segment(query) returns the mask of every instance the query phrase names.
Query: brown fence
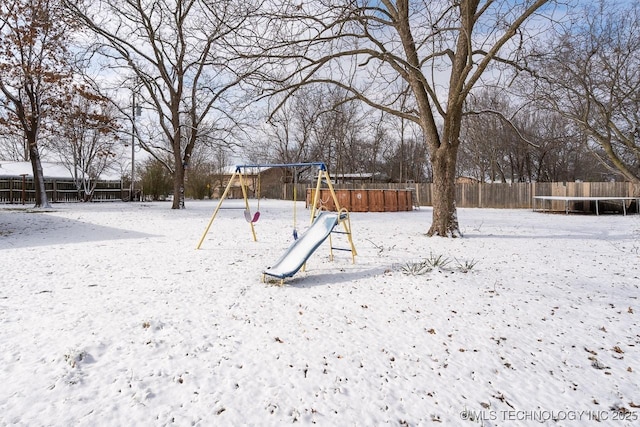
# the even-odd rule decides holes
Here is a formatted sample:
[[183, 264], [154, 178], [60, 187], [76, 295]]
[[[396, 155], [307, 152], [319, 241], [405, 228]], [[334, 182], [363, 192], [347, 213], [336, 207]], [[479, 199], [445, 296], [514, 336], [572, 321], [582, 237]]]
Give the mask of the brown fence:
[[[456, 202], [458, 207], [471, 208], [500, 208], [533, 209], [533, 196], [553, 196], [574, 197], [578, 196], [597, 197], [640, 197], [640, 186], [622, 182], [583, 182], [545, 183], [516, 183], [512, 184], [494, 183], [461, 183], [456, 185]], [[422, 206], [432, 206], [432, 183], [395, 184], [391, 183], [360, 183], [356, 184], [334, 184], [335, 189], [413, 190], [413, 203]], [[0, 203], [35, 203], [35, 191], [32, 179], [12, 178], [0, 178]], [[47, 180], [45, 184], [49, 200], [53, 202], [72, 202], [82, 200], [84, 195], [77, 190], [73, 182], [69, 180]], [[129, 198], [128, 189], [123, 189], [120, 181], [99, 181], [92, 199], [96, 201], [125, 200]], [[293, 200], [293, 184], [283, 184], [276, 187], [263, 188], [262, 197]], [[310, 184], [297, 184], [296, 197], [299, 201], [305, 200], [306, 189], [314, 186]], [[564, 211], [564, 202], [554, 202], [551, 210]]]
[[[549, 183], [516, 183], [512, 184], [494, 183], [461, 183], [456, 185], [456, 202], [458, 207], [471, 208], [498, 208], [533, 209], [533, 196], [554, 196], [573, 197], [577, 196], [600, 197], [640, 197], [640, 186], [623, 182], [583, 182]], [[432, 206], [432, 183], [394, 184], [367, 183], [365, 184], [334, 184], [335, 189], [412, 189], [415, 194], [414, 201], [421, 206]], [[290, 201], [293, 197], [293, 184], [284, 184], [284, 187], [272, 192]], [[302, 200], [309, 185], [303, 184], [299, 184], [296, 191], [298, 200]], [[552, 206], [553, 210], [564, 211], [564, 203], [560, 202], [557, 206]]]
[[[30, 204], [35, 202], [35, 188], [33, 180], [25, 177], [25, 179], [19, 178], [0, 178], [0, 203]], [[45, 184], [48, 200], [51, 202], [75, 202], [84, 200], [84, 192], [78, 191], [73, 181], [69, 180], [55, 180], [47, 179]], [[128, 191], [122, 189], [122, 185], [120, 181], [98, 181], [91, 200], [94, 201], [112, 201], [121, 200], [128, 197]]]

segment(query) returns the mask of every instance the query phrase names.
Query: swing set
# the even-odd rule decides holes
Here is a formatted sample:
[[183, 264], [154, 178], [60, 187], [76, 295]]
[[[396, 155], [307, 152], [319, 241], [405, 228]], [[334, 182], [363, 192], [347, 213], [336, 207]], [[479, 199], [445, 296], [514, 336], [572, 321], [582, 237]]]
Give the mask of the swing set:
[[[293, 197], [294, 201], [293, 224], [293, 234], [294, 240], [298, 240], [297, 219], [297, 168], [318, 167], [318, 173], [314, 195], [311, 205], [310, 224], [314, 222], [317, 216], [322, 184], [326, 183], [335, 206], [340, 215], [340, 222], [344, 228], [343, 234], [347, 235], [350, 247], [349, 249], [341, 249], [352, 252], [352, 261], [355, 262], [356, 251], [351, 236], [350, 224], [348, 212], [341, 208], [325, 164], [321, 162], [313, 162], [311, 163], [269, 164], [255, 164], [237, 165], [209, 221], [196, 249], [200, 249], [223, 203], [234, 184], [238, 181], [241, 189], [244, 201], [244, 217], [250, 227], [253, 240], [257, 241], [255, 226], [260, 217], [261, 179], [261, 169], [270, 168], [293, 168]], [[248, 197], [251, 179], [248, 173], [258, 170], [255, 192], [257, 199], [256, 211], [252, 213]]]
[[[246, 183], [250, 181], [249, 180], [246, 170], [247, 166], [253, 168], [254, 166], [258, 168], [257, 181], [256, 187], [254, 193], [257, 200], [257, 206], [256, 211], [252, 216], [247, 197], [248, 191], [246, 193], [243, 187], [243, 195], [245, 202], [244, 216], [246, 221], [249, 223], [256, 223], [260, 217], [261, 179], [260, 167], [273, 167], [270, 165], [243, 165], [235, 167], [237, 172], [237, 167], [244, 168], [244, 175], [242, 169], [239, 176], [241, 181], [241, 188], [243, 179], [247, 190], [250, 186]], [[296, 225], [297, 217], [297, 208], [296, 204], [297, 200], [297, 173], [296, 166], [294, 166], [293, 177], [293, 183], [294, 217], [293, 236], [296, 241], [298, 237]], [[231, 185], [231, 180], [228, 185]]]

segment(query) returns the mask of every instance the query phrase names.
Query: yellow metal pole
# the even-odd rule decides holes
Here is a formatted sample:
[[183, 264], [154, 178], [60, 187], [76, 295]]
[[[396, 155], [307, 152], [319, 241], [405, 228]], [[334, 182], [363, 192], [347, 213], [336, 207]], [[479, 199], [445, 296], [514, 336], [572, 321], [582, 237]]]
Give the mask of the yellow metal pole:
[[311, 212], [310, 223], [312, 223], [315, 217], [315, 215], [320, 198], [320, 193], [323, 173], [323, 169], [319, 169], [317, 181], [314, 195], [313, 196], [312, 207]]
[[[328, 186], [335, 205], [338, 216], [339, 222], [341, 222], [348, 239], [351, 248], [352, 258], [352, 263], [355, 263], [355, 257], [357, 253], [355, 246], [352, 239], [350, 220], [349, 212], [345, 209], [341, 208], [336, 194], [328, 172], [325, 169], [325, 175]], [[344, 220], [339, 220], [343, 212], [346, 216]], [[333, 256], [332, 251], [331, 252], [331, 256]]]
[[[350, 214], [347, 210], [343, 208], [339, 214], [339, 221], [341, 221], [345, 230], [351, 248], [352, 258], [352, 263], [355, 263], [355, 257], [357, 253], [355, 246], [353, 242], [351, 229]], [[345, 218], [341, 220], [340, 217], [344, 215]]]
[[196, 248], [196, 249], [200, 249], [209, 230], [219, 210], [231, 187], [234, 180], [239, 172], [235, 171], [225, 189], [215, 209], [205, 230]]
[[328, 171], [324, 170], [326, 171], [324, 171], [329, 190], [334, 202], [336, 209], [337, 212], [340, 212], [341, 208], [339, 204], [338, 199], [336, 194], [332, 183], [331, 182], [330, 177]]
[[[321, 176], [323, 171], [331, 195], [332, 197], [338, 213], [339, 222], [341, 222], [346, 234], [351, 248], [352, 258], [352, 263], [355, 263], [355, 257], [357, 253], [355, 246], [352, 239], [350, 220], [349, 212], [345, 209], [341, 208], [336, 194], [328, 172], [327, 170], [323, 170], [320, 175]], [[330, 256], [333, 260], [333, 252], [331, 247], [330, 250]], [[339, 219], [342, 215], [344, 211], [345, 219], [343, 220]], [[330, 242], [330, 247], [332, 245]]]
[[[245, 209], [249, 212], [251, 211], [250, 210], [247, 191], [247, 186], [246, 179], [247, 181], [246, 173], [246, 169], [244, 173], [244, 174], [240, 173], [240, 179], [241, 187], [245, 204]], [[257, 242], [257, 238], [254, 225], [252, 221], [250, 219], [249, 223], [254, 243], [256, 240]]]
[[[320, 196], [321, 186], [323, 174], [323, 169], [319, 169], [318, 176], [316, 183], [315, 193], [313, 194], [311, 211], [310, 218], [310, 224], [312, 224], [314, 220], [317, 209], [318, 204], [320, 200]], [[306, 271], [306, 261], [301, 268], [302, 272]]]

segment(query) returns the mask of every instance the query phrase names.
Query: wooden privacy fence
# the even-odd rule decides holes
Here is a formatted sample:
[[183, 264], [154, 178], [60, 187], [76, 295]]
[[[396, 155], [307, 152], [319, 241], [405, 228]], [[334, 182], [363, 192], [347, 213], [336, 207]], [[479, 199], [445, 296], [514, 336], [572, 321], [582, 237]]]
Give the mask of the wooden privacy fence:
[[[559, 183], [543, 182], [541, 183], [460, 183], [456, 185], [456, 202], [458, 207], [467, 208], [498, 208], [533, 209], [533, 196], [587, 197], [640, 197], [640, 186], [624, 182], [575, 182]], [[371, 190], [403, 190], [395, 192], [399, 210], [405, 209], [408, 202], [403, 199], [397, 199], [398, 195], [410, 190], [412, 196], [411, 205], [432, 206], [432, 183], [415, 183], [407, 184], [385, 183], [359, 183], [355, 184], [334, 184], [334, 189]], [[35, 191], [32, 179], [17, 177], [15, 178], [0, 178], [0, 203], [35, 203]], [[48, 198], [52, 202], [73, 202], [83, 200], [84, 194], [78, 191], [71, 180], [54, 180], [45, 180]], [[98, 181], [92, 200], [96, 201], [129, 200], [129, 189], [123, 189], [121, 181]], [[261, 197], [294, 200], [293, 183], [269, 186], [262, 189]], [[309, 184], [297, 184], [296, 198], [299, 202], [305, 200]], [[565, 211], [564, 202], [552, 202], [551, 211]], [[589, 205], [580, 206], [576, 203], [574, 210], [593, 211]], [[372, 202], [380, 192], [370, 192]], [[388, 210], [382, 206], [379, 211]], [[629, 209], [635, 211], [634, 207]]]
[[[32, 178], [0, 178], [0, 203], [6, 203], [25, 204], [35, 203], [35, 186]], [[46, 179], [45, 184], [48, 200], [51, 202], [75, 202], [84, 200], [84, 191], [78, 191], [73, 181], [67, 180]], [[123, 190], [122, 185], [120, 181], [98, 181], [91, 200], [94, 201], [113, 201], [122, 199], [128, 197], [128, 190]]]
[[[640, 193], [640, 186], [625, 182], [575, 182], [559, 183], [544, 182], [540, 183], [462, 183], [456, 184], [456, 203], [458, 207], [469, 208], [494, 208], [533, 209], [533, 196], [544, 196], [627, 197], [638, 197]], [[421, 206], [432, 206], [432, 183], [397, 184], [393, 183], [360, 183], [356, 184], [334, 184], [335, 190], [344, 189], [411, 190], [414, 194], [414, 202]], [[293, 199], [293, 184], [284, 184], [280, 187], [265, 191], [263, 195], [270, 194], [266, 197]], [[308, 185], [304, 184], [297, 184], [297, 200], [303, 200]], [[564, 211], [564, 203], [559, 203], [552, 205], [552, 210]]]

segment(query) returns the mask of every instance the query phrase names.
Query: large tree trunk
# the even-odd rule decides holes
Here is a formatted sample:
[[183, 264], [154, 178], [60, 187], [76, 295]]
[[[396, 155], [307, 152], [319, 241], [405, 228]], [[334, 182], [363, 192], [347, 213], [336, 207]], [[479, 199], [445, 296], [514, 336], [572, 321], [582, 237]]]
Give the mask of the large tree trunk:
[[[174, 166], [173, 183], [173, 194], [172, 209], [185, 209], [185, 170], [186, 162], [183, 161], [181, 144], [183, 136], [181, 127], [181, 123], [179, 110], [181, 95], [180, 97], [181, 89], [171, 94], [172, 101], [171, 105], [172, 111], [172, 118], [171, 122], [173, 130], [172, 143], [172, 150]], [[179, 81], [179, 87], [182, 87], [182, 78]]]
[[178, 154], [178, 161], [175, 167], [174, 178], [174, 194], [172, 206], [172, 209], [185, 209], [185, 169], [182, 163], [182, 160]]
[[46, 192], [46, 189], [44, 181], [44, 175], [41, 163], [38, 147], [35, 142], [29, 142], [29, 154], [34, 178], [35, 196], [36, 200], [35, 207], [50, 208], [50, 206]]
[[454, 237], [458, 237], [462, 236], [459, 226], [455, 201], [456, 192], [455, 185], [456, 169], [457, 145], [444, 143], [433, 152], [431, 156], [431, 160], [433, 172], [433, 186], [432, 201], [433, 207], [432, 224], [427, 234], [431, 236]]
[[[185, 186], [187, 178], [187, 171], [189, 171], [191, 154], [195, 145], [196, 139], [194, 134], [192, 134], [191, 138], [184, 148], [184, 156], [182, 153], [180, 144], [174, 144], [174, 160], [175, 164], [174, 183], [174, 197], [172, 207], [172, 209], [185, 209]], [[181, 141], [181, 135], [178, 131], [175, 141]]]

